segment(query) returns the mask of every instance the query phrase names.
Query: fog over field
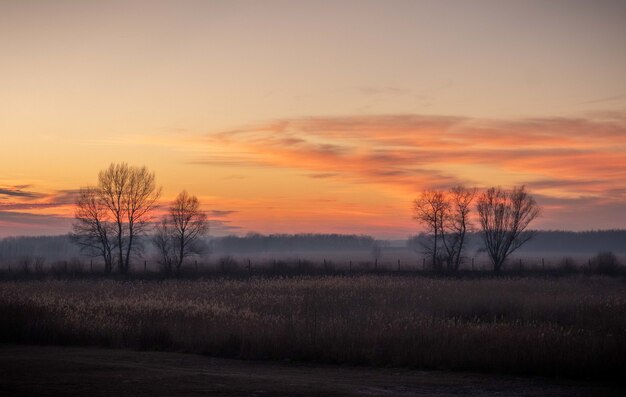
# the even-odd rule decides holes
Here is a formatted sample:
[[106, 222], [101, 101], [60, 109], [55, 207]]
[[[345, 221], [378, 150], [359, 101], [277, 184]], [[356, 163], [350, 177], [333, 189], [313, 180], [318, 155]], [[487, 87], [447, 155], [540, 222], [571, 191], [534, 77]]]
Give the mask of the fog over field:
[[[271, 235], [250, 234], [242, 236], [230, 236], [206, 239], [207, 252], [191, 263], [200, 262], [204, 265], [215, 265], [225, 257], [229, 257], [246, 266], [249, 259], [255, 266], [278, 260], [305, 260], [320, 264], [326, 260], [343, 269], [352, 262], [354, 266], [374, 261], [371, 248], [375, 245], [382, 247], [378, 265], [384, 268], [396, 269], [399, 261], [403, 269], [422, 268], [425, 255], [422, 248], [416, 238], [404, 240], [376, 240], [370, 236], [306, 234], [294, 235]], [[575, 265], [584, 265], [595, 255], [602, 252], [612, 252], [619, 258], [626, 258], [626, 230], [607, 230], [603, 231], [569, 232], [563, 231], [537, 231], [533, 239], [513, 254], [509, 261], [510, 266], [519, 265], [520, 258], [525, 265], [540, 265], [556, 266], [569, 257]], [[77, 246], [72, 243], [68, 236], [11, 237], [0, 239], [0, 269], [16, 265], [20, 260], [42, 258], [45, 266], [61, 261], [74, 261], [99, 263], [98, 258], [93, 259], [81, 254]], [[464, 269], [470, 269], [473, 257], [476, 269], [488, 266], [488, 258], [482, 249], [479, 233], [471, 233], [463, 264]], [[151, 269], [156, 270], [156, 254], [151, 244], [146, 243], [134, 263], [135, 267], [142, 269], [145, 260]]]

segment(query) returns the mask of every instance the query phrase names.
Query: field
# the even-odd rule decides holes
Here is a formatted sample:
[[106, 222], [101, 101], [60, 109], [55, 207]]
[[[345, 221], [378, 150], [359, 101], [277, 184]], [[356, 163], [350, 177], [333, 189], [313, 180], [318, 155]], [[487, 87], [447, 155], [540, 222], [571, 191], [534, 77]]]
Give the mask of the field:
[[623, 277], [578, 276], [553, 278], [497, 278], [463, 279], [365, 275], [357, 276], [142, 281], [126, 281], [101, 279], [0, 281], [0, 343], [71, 345], [201, 353], [217, 357], [260, 360], [278, 360], [407, 368], [473, 371], [520, 375], [615, 380], [626, 375], [626, 291]]

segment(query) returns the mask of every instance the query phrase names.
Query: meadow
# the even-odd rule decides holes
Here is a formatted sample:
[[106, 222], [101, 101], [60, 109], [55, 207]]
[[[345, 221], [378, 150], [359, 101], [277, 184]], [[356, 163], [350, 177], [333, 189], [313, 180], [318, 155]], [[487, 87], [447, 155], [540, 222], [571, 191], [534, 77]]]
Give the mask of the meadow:
[[68, 345], [188, 352], [215, 356], [257, 360], [282, 360], [375, 366], [469, 371], [556, 377], [618, 380], [626, 375], [626, 290], [623, 277], [573, 275], [560, 277], [521, 277], [445, 278], [399, 275], [369, 275], [271, 277], [141, 280], [89, 279], [0, 280], [0, 343]]

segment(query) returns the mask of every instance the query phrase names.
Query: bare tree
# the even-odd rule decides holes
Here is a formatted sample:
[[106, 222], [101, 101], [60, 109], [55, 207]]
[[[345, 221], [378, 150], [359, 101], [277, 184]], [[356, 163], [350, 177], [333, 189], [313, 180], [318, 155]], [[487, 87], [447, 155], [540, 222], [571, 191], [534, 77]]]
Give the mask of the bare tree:
[[201, 210], [199, 200], [194, 196], [190, 196], [186, 191], [182, 191], [177, 197], [171, 206], [168, 215], [162, 219], [161, 223], [157, 227], [152, 241], [159, 251], [161, 259], [161, 264], [167, 269], [175, 269], [178, 274], [186, 258], [193, 255], [199, 255], [206, 251], [202, 239], [208, 232], [208, 223], [206, 214]]
[[155, 207], [160, 196], [161, 189], [156, 186], [154, 173], [149, 172], [146, 167], [136, 167], [130, 166], [125, 163], [111, 164], [107, 169], [100, 172], [98, 179], [98, 190], [105, 205], [108, 209], [115, 226], [115, 235], [119, 269], [121, 273], [127, 273], [130, 267], [130, 261], [133, 251], [137, 247], [136, 240], [147, 232], [151, 219], [151, 214]]
[[426, 227], [426, 233], [418, 239], [422, 244], [424, 252], [431, 256], [432, 265], [435, 270], [443, 270], [444, 266], [447, 271], [455, 271], [459, 269], [462, 260], [462, 256], [465, 246], [466, 233], [471, 227], [470, 217], [471, 205], [476, 193], [475, 189], [469, 189], [462, 186], [457, 186], [448, 191], [434, 190], [424, 191], [414, 202], [414, 219]]
[[173, 248], [172, 230], [169, 225], [167, 217], [164, 217], [156, 226], [151, 241], [157, 249], [159, 256], [158, 262], [161, 267], [161, 270], [165, 273], [171, 273], [173, 268], [173, 264], [175, 260]]
[[72, 239], [86, 253], [103, 257], [105, 264], [105, 271], [111, 272], [115, 256], [120, 273], [127, 273], [130, 267], [130, 259], [140, 246], [138, 239], [146, 234], [151, 220], [151, 214], [155, 207], [160, 194], [160, 188], [156, 187], [154, 174], [149, 172], [146, 167], [133, 167], [121, 162], [121, 164], [113, 164], [99, 173], [97, 187], [82, 189], [76, 202], [75, 219], [73, 227]]
[[424, 246], [425, 252], [431, 256], [432, 265], [434, 269], [440, 269], [442, 262], [440, 244], [441, 246], [441, 237], [443, 233], [444, 220], [449, 210], [450, 205], [445, 196], [445, 192], [434, 190], [427, 190], [422, 192], [418, 198], [414, 202], [414, 219], [426, 227], [428, 239]]
[[106, 273], [110, 273], [112, 269], [112, 261], [113, 257], [112, 253], [114, 248], [112, 238], [114, 230], [108, 210], [103, 201], [99, 191], [95, 188], [85, 188], [80, 190], [75, 205], [75, 220], [72, 226], [73, 230], [70, 234], [71, 240], [79, 246], [82, 253], [94, 257], [102, 257], [104, 264]]
[[535, 233], [527, 231], [528, 226], [541, 212], [539, 207], [534, 198], [526, 191], [524, 186], [519, 186], [509, 191], [492, 187], [480, 195], [477, 206], [482, 231], [481, 235], [487, 252], [493, 265], [494, 273], [500, 272], [508, 256], [532, 238]]
[[196, 196], [190, 196], [186, 191], [182, 191], [177, 197], [170, 209], [170, 216], [172, 220], [173, 230], [174, 245], [177, 255], [177, 259], [175, 265], [178, 273], [186, 257], [200, 254], [204, 251], [204, 247], [201, 242], [201, 238], [208, 232], [208, 223], [206, 214], [200, 208], [200, 204]]
[[476, 188], [468, 188], [459, 185], [451, 189], [449, 193], [450, 207], [450, 213], [445, 217], [444, 238], [444, 242], [449, 248], [447, 249], [449, 270], [458, 270], [462, 262], [466, 239], [466, 233], [472, 229], [470, 217], [471, 211], [471, 206], [476, 194]]

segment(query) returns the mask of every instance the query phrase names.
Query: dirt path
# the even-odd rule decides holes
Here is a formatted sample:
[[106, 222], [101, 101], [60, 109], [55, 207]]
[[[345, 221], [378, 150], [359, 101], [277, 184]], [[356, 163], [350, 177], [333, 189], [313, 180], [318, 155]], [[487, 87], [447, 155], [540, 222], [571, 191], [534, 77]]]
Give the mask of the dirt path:
[[248, 396], [548, 396], [610, 396], [625, 395], [625, 390], [616, 390], [604, 385], [510, 377], [430, 371], [422, 371], [259, 362], [218, 359], [189, 354], [58, 347], [18, 346], [0, 346], [0, 396], [20, 395], [55, 396], [171, 396], [177, 395]]

